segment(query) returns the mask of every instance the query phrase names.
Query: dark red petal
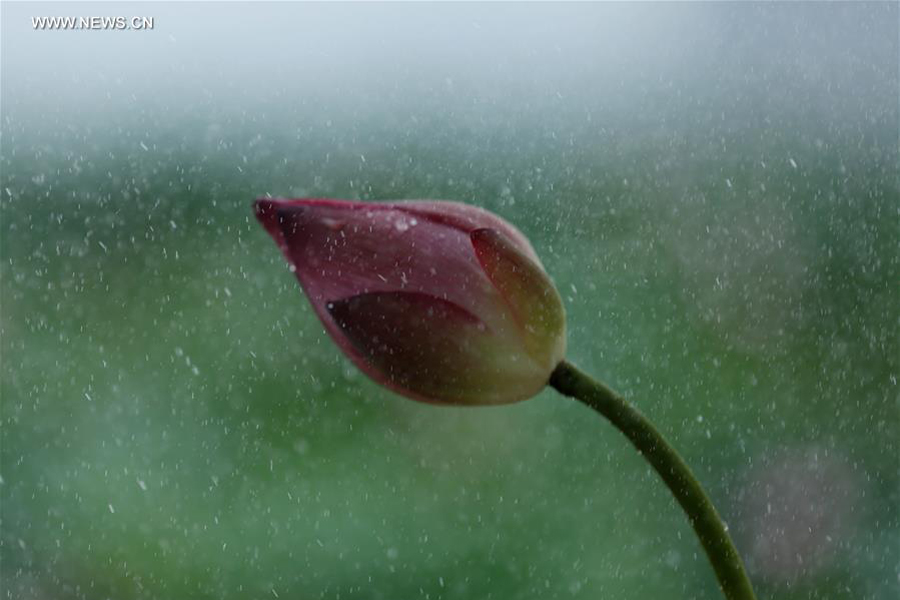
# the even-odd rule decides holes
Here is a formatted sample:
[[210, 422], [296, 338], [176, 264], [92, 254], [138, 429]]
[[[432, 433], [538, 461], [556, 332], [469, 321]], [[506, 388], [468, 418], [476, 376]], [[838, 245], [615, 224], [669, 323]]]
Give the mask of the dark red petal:
[[327, 303], [327, 310], [365, 364], [361, 366], [378, 381], [408, 395], [436, 402], [463, 404], [487, 401], [497, 383], [497, 373], [492, 372], [489, 353], [492, 347], [489, 330], [479, 318], [457, 305], [437, 297], [422, 293], [397, 291], [366, 293]]

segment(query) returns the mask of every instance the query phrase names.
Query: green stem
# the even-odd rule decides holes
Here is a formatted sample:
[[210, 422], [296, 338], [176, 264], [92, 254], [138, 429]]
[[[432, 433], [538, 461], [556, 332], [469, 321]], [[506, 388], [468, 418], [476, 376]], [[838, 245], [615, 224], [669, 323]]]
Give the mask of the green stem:
[[727, 528], [700, 484], [678, 453], [646, 418], [625, 400], [603, 384], [593, 379], [568, 362], [564, 361], [557, 366], [548, 383], [563, 395], [572, 397], [591, 407], [605, 417], [624, 434], [653, 467], [669, 488], [687, 515], [711, 563], [725, 597], [731, 600], [756, 600], [749, 580], [740, 557], [728, 533]]

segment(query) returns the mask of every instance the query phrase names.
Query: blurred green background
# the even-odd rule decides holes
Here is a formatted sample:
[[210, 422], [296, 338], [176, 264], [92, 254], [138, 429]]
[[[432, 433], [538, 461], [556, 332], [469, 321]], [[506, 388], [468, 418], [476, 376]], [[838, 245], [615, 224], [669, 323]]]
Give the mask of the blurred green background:
[[[437, 408], [400, 399], [360, 376], [327, 338], [276, 247], [251, 215], [251, 199], [264, 194], [364, 199], [439, 198], [466, 201], [497, 212], [527, 233], [564, 296], [569, 318], [569, 358], [629, 396], [669, 437], [708, 488], [744, 555], [761, 599], [896, 599], [900, 558], [898, 362], [898, 5], [894, 3], [557, 5], [249, 4], [2, 4], [2, 265], [2, 415], [0, 581], [8, 598], [644, 599], [721, 597], [700, 547], [668, 492], [619, 433], [590, 411], [549, 391], [519, 405], [480, 409]], [[38, 31], [31, 16], [154, 16], [153, 31]]]

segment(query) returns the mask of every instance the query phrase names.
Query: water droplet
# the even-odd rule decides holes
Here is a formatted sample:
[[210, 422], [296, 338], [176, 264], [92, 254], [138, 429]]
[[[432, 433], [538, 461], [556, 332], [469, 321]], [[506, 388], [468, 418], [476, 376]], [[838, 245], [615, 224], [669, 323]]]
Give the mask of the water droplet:
[[329, 229], [333, 231], [340, 231], [346, 224], [345, 222], [338, 219], [336, 219], [325, 217], [321, 221], [324, 226]]

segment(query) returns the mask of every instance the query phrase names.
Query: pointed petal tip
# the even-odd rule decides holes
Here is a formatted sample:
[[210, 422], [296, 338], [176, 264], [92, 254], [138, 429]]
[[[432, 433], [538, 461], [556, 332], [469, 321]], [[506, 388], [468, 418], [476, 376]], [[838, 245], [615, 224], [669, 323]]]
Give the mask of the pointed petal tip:
[[261, 221], [270, 218], [270, 216], [275, 214], [275, 209], [276, 201], [270, 198], [261, 197], [254, 200], [252, 204], [255, 216]]
[[296, 197], [292, 198], [280, 197], [259, 197], [254, 202], [255, 205], [286, 207], [296, 207], [300, 206], [307, 207], [355, 208], [362, 206], [376, 206], [384, 203], [369, 203], [353, 200], [318, 197]]
[[259, 222], [282, 249], [283, 251], [285, 242], [281, 225], [281, 220], [279, 210], [280, 201], [270, 198], [258, 198], [253, 203], [254, 214]]
[[321, 199], [308, 198], [288, 199], [280, 198], [260, 197], [254, 201], [253, 206], [256, 217], [272, 236], [280, 240], [282, 236], [286, 235], [285, 224], [294, 221], [312, 207], [320, 204]]
[[253, 201], [254, 210], [258, 218], [268, 218], [292, 207], [299, 207], [309, 205], [311, 199], [302, 198], [294, 199], [267, 197], [259, 197]]

